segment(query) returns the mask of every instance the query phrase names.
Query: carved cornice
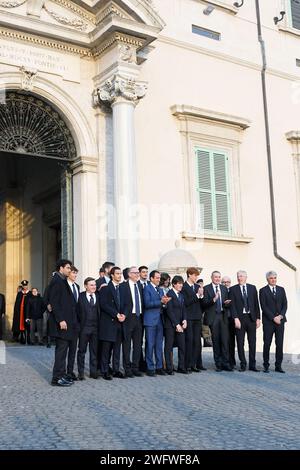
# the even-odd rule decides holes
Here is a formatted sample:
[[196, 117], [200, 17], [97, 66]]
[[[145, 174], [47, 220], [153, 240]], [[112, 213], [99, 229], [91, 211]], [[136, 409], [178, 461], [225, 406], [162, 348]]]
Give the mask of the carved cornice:
[[10, 0], [4, 1], [6, 0], [0, 0], [0, 7], [5, 8], [11, 8], [18, 7], [25, 3], [28, 0]]
[[25, 33], [11, 31], [3, 29], [0, 29], [0, 36], [10, 39], [13, 39], [23, 41], [38, 45], [38, 46], [47, 47], [58, 50], [62, 52], [66, 52], [86, 57], [92, 57], [92, 54], [90, 50], [58, 42], [45, 39]]
[[112, 4], [113, 5], [110, 5], [102, 11], [96, 19], [96, 25], [100, 24], [103, 21], [108, 17], [111, 16], [117, 16], [120, 18], [126, 18], [126, 17], [120, 10], [116, 8], [116, 6]]
[[144, 43], [142, 40], [134, 37], [125, 35], [120, 33], [114, 33], [109, 39], [100, 45], [100, 46], [93, 50], [93, 57], [97, 58], [98, 57], [102, 54], [109, 48], [116, 43], [121, 43], [125, 45], [133, 46], [137, 49], [142, 47]]
[[136, 103], [145, 96], [147, 89], [147, 83], [138, 82], [133, 78], [128, 77], [124, 77], [116, 73], [111, 79], [106, 80], [104, 84], [97, 89], [97, 94], [99, 102], [101, 102], [113, 104], [118, 101], [127, 101], [131, 102]]
[[70, 2], [66, 0], [50, 0], [53, 2], [61, 6], [62, 6], [80, 16], [86, 20], [87, 21], [91, 22], [92, 24], [96, 24], [96, 20], [95, 16], [88, 13], [73, 3]]
[[84, 31], [88, 28], [88, 24], [83, 21], [82, 19], [76, 18], [69, 18], [65, 16], [63, 16], [48, 8], [49, 7], [45, 4], [44, 3], [43, 7], [46, 12], [59, 23], [68, 26], [72, 27], [80, 31]]

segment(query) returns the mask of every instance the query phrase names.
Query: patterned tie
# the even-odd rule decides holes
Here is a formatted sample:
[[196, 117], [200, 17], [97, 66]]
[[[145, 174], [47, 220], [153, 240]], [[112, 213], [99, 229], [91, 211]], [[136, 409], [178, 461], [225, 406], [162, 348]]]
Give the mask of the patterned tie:
[[[221, 313], [222, 309], [221, 300], [220, 296], [219, 296], [216, 303], [217, 305], [216, 304], [216, 309], [217, 313]], [[219, 293], [220, 295], [219, 287], [220, 286], [216, 285], [216, 294]]]
[[75, 285], [73, 282], [72, 287], [73, 295], [76, 302], [77, 302], [78, 299], [77, 294], [77, 290]]
[[139, 317], [141, 312], [140, 303], [139, 294], [137, 284], [134, 284], [135, 301], [136, 316]]
[[275, 287], [272, 288], [273, 296], [276, 297], [276, 292]]
[[117, 306], [119, 311], [120, 307], [120, 296], [119, 285], [116, 285], [115, 287], [116, 291], [117, 301], [118, 305]]
[[245, 285], [242, 286], [243, 293], [243, 297], [244, 307], [247, 314], [249, 311], [249, 306], [248, 297], [246, 291]]
[[93, 294], [90, 294], [90, 301], [89, 302], [91, 307], [93, 307], [95, 303], [94, 302]]

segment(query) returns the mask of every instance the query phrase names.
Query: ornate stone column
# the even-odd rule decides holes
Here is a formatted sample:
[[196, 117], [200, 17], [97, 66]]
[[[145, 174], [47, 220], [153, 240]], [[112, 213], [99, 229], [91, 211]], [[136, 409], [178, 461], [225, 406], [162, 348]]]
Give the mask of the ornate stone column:
[[115, 73], [111, 78], [106, 80], [103, 85], [98, 88], [98, 96], [99, 102], [110, 104], [113, 112], [113, 144], [114, 166], [114, 195], [115, 225], [114, 229], [115, 239], [115, 262], [122, 267], [133, 265], [138, 262], [138, 244], [137, 233], [138, 215], [136, 210], [137, 198], [137, 181], [135, 139], [134, 110], [140, 99], [145, 95], [147, 87], [145, 83], [139, 82], [133, 78]]

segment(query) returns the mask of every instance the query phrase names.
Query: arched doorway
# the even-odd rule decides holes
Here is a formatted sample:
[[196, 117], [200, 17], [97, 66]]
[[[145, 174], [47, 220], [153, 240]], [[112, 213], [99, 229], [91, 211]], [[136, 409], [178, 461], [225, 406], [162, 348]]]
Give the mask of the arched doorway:
[[0, 292], [6, 293], [9, 315], [11, 311], [17, 287], [22, 278], [28, 278], [31, 285], [43, 290], [48, 280], [56, 259], [61, 256], [73, 257], [72, 200], [72, 176], [69, 165], [76, 159], [76, 148], [72, 135], [60, 113], [48, 103], [38, 97], [27, 93], [10, 91], [6, 93], [5, 103], [0, 103], [0, 256], [1, 263], [0, 278]]

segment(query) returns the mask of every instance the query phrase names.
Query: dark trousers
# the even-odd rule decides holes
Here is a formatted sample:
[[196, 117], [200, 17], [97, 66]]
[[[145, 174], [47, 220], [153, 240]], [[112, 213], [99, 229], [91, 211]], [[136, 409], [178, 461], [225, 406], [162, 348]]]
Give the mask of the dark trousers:
[[283, 351], [284, 329], [284, 324], [282, 321], [280, 325], [278, 325], [273, 322], [267, 321], [263, 323], [263, 343], [264, 341], [263, 350], [263, 364], [265, 368], [268, 368], [270, 364], [269, 361], [269, 357], [271, 342], [272, 344], [273, 335], [275, 335], [275, 343], [276, 347], [275, 358], [275, 367], [281, 367], [283, 359]]
[[122, 325], [120, 324], [117, 329], [117, 333], [116, 340], [113, 344], [112, 353], [112, 368], [114, 373], [120, 371], [120, 364], [121, 346], [123, 338], [123, 332]]
[[4, 316], [3, 318], [1, 313], [0, 316], [0, 340], [2, 340], [4, 331], [3, 325], [4, 323]]
[[113, 341], [101, 341], [102, 345], [101, 346], [101, 360], [100, 369], [102, 374], [107, 374], [109, 371], [109, 366], [111, 359], [112, 354], [112, 365], [113, 373], [120, 372], [120, 358], [122, 339], [122, 329], [120, 325], [117, 329], [116, 341], [112, 342]]
[[35, 342], [35, 332], [37, 332], [38, 336], [38, 342], [41, 343], [42, 343], [43, 335], [43, 318], [39, 318], [41, 319], [31, 319], [30, 322], [30, 340], [33, 345]]
[[239, 360], [240, 360], [241, 367], [246, 367], [247, 362], [246, 360], [244, 346], [245, 339], [245, 335], [247, 332], [247, 337], [249, 348], [249, 368], [255, 368], [256, 364], [256, 358], [255, 360], [256, 352], [256, 321], [252, 321], [250, 314], [244, 314], [239, 317], [241, 324], [241, 329], [236, 329], [237, 344]]
[[165, 346], [164, 350], [165, 354], [166, 367], [167, 371], [173, 371], [173, 358], [172, 351], [173, 353], [174, 341], [176, 337], [176, 343], [178, 347], [178, 369], [185, 369], [185, 350], [186, 346], [185, 333], [179, 333], [173, 328], [165, 328]]
[[[123, 343], [123, 366], [126, 374], [132, 370], [138, 371], [141, 353], [142, 322], [140, 317], [135, 316], [137, 315], [130, 314], [127, 318], [126, 332], [125, 337]], [[130, 359], [131, 353], [131, 342], [133, 350], [132, 355], [132, 363]]]
[[234, 319], [230, 317], [229, 319], [228, 317], [228, 323], [229, 343], [229, 363], [232, 368], [236, 365], [235, 354], [235, 349], [236, 331]]
[[[145, 372], [147, 368], [145, 356], [146, 346], [145, 328], [143, 324], [142, 328], [141, 343], [141, 355], [140, 359], [139, 368], [140, 370]], [[144, 351], [143, 348], [143, 344], [144, 346]], [[145, 338], [145, 342], [144, 344], [144, 340]]]
[[97, 375], [97, 359], [98, 337], [98, 333], [96, 328], [84, 328], [79, 334], [79, 343], [77, 357], [77, 361], [78, 371], [79, 375], [83, 376], [84, 374], [85, 359], [85, 355], [87, 351], [87, 346], [89, 346], [89, 363], [90, 375]]
[[202, 320], [187, 320], [187, 328], [185, 332], [185, 339], [186, 343], [185, 348], [186, 352], [185, 357], [185, 368], [189, 369], [197, 367], [199, 368], [203, 367], [202, 358], [202, 346], [201, 342]]
[[71, 340], [67, 340], [59, 338], [56, 338], [55, 357], [54, 365], [53, 370], [53, 381], [56, 381], [66, 375], [66, 362], [67, 354], [74, 341], [73, 339]]
[[209, 325], [212, 335], [213, 351], [215, 364], [217, 368], [229, 367], [229, 360], [228, 337], [228, 323], [227, 312], [216, 313], [216, 315], [213, 324]]
[[77, 330], [74, 334], [73, 338], [70, 342], [68, 353], [67, 366], [67, 374], [73, 374], [74, 372], [74, 366], [77, 348], [78, 339], [79, 333]]

